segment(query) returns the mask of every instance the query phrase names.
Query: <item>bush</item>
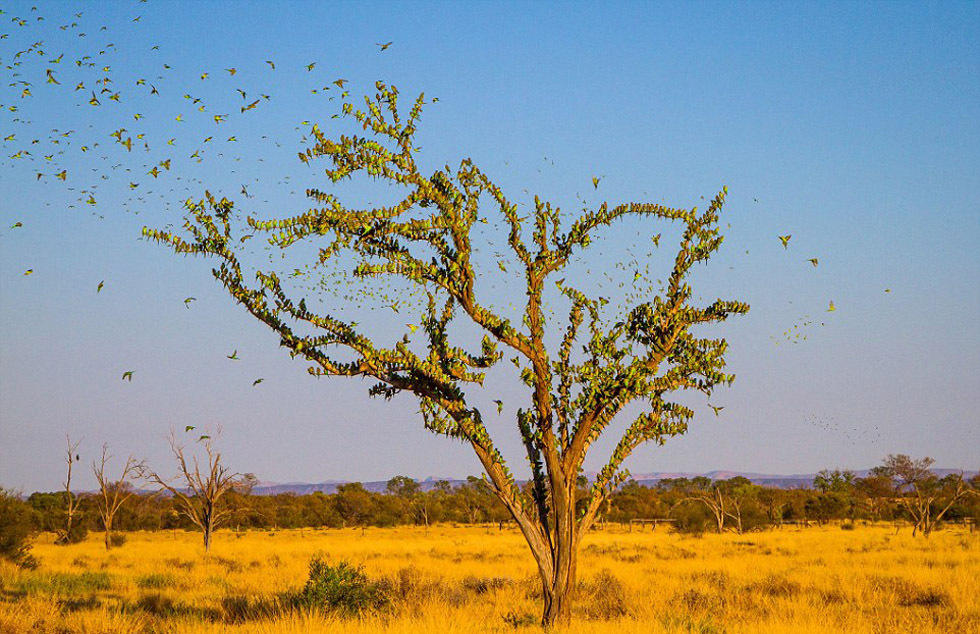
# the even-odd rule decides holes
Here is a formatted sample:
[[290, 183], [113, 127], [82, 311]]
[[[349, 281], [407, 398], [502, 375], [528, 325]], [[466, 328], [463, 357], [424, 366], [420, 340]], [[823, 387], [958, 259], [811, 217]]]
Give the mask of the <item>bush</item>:
[[698, 535], [707, 531], [711, 531], [715, 530], [715, 521], [709, 512], [703, 505], [691, 502], [680, 505], [674, 509], [671, 516], [677, 521], [672, 524], [672, 530], [680, 533]]
[[342, 561], [334, 566], [329, 565], [321, 555], [315, 555], [309, 565], [309, 576], [302, 590], [291, 597], [291, 602], [294, 606], [309, 609], [322, 609], [341, 612], [347, 615], [355, 615], [369, 609], [376, 609], [382, 606], [385, 601], [377, 584], [370, 581], [361, 568]]
[[81, 517], [77, 517], [73, 523], [70, 532], [59, 531], [56, 544], [63, 545], [79, 543], [85, 540], [88, 534], [88, 529]]
[[151, 573], [137, 577], [135, 582], [137, 587], [145, 589], [161, 589], [178, 586], [176, 577], [168, 573]]
[[31, 520], [32, 512], [28, 505], [10, 492], [0, 488], [0, 557], [8, 560], [24, 568], [33, 569], [37, 567], [38, 562], [30, 553], [30, 539], [33, 532], [33, 528]]
[[127, 539], [126, 535], [119, 533], [112, 533], [109, 538], [110, 546], [114, 548], [120, 547], [126, 543]]

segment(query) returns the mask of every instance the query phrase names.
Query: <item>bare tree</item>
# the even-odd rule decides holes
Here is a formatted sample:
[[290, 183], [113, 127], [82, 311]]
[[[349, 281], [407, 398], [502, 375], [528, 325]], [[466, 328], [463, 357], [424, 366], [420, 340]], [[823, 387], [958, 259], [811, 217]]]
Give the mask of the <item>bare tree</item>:
[[108, 444], [103, 444], [100, 461], [92, 463], [93, 472], [99, 485], [99, 496], [97, 506], [105, 531], [105, 549], [111, 549], [111, 534], [114, 517], [119, 509], [135, 492], [130, 480], [141, 475], [144, 469], [144, 462], [135, 459], [132, 455], [128, 456], [118, 479], [114, 481], [106, 474], [107, 463], [111, 457], [108, 452]]
[[741, 535], [744, 531], [743, 514], [743, 504], [750, 501], [756, 497], [760, 488], [744, 477], [737, 476], [721, 484], [728, 494], [729, 498], [729, 508], [726, 512], [727, 516], [735, 522], [735, 532]]
[[180, 486], [175, 486], [154, 471], [148, 470], [146, 476], [151, 481], [170, 493], [177, 502], [181, 513], [202, 530], [205, 553], [209, 552], [213, 532], [229, 515], [230, 511], [221, 507], [221, 497], [241, 484], [242, 476], [223, 465], [221, 453], [214, 448], [212, 435], [202, 435], [196, 442], [203, 448], [204, 456], [192, 455], [177, 439], [172, 431], [169, 441], [179, 472], [176, 479], [180, 481]]
[[58, 538], [59, 543], [67, 544], [73, 542], [73, 526], [76, 515], [78, 511], [79, 502], [78, 497], [72, 494], [71, 487], [73, 464], [79, 461], [80, 457], [77, 451], [79, 442], [72, 442], [69, 435], [66, 434], [66, 460], [67, 468], [66, 479], [63, 484], [65, 491], [66, 502], [65, 521], [64, 531]]
[[730, 515], [726, 498], [723, 494], [722, 490], [718, 483], [711, 481], [708, 477], [700, 476], [693, 479], [691, 483], [693, 486], [687, 499], [701, 503], [712, 515], [715, 520], [717, 531], [721, 534], [725, 529], [725, 521]]

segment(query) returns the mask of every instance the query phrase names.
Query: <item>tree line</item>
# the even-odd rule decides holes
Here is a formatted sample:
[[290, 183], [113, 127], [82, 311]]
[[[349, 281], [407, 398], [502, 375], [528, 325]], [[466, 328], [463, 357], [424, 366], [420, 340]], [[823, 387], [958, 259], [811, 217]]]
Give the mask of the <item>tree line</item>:
[[[213, 530], [220, 525], [237, 531], [312, 528], [427, 526], [438, 523], [499, 524], [511, 521], [510, 514], [483, 479], [471, 476], [460, 485], [441, 480], [428, 491], [410, 477], [398, 476], [388, 481], [384, 492], [369, 491], [359, 481], [339, 485], [334, 493], [258, 495], [251, 492], [257, 481], [251, 476], [238, 476], [207, 510], [196, 514], [187, 510], [207, 507], [207, 477], [195, 488], [167, 484], [159, 495], [136, 489], [130, 481], [110, 482], [96, 493], [36, 492], [24, 498], [4, 493], [5, 524], [16, 523], [24, 535], [45, 531], [58, 533], [65, 542], [80, 541], [90, 531], [105, 531], [108, 549], [110, 531], [161, 530], [201, 530], [208, 547]], [[763, 530], [787, 524], [820, 525], [835, 521], [850, 525], [857, 521], [901, 521], [910, 524], [913, 533], [927, 536], [944, 522], [976, 522], [980, 515], [980, 473], [967, 480], [960, 473], [940, 477], [929, 470], [933, 461], [894, 454], [862, 478], [849, 471], [823, 470], [815, 476], [812, 488], [785, 489], [754, 484], [743, 476], [717, 481], [706, 477], [663, 479], [650, 487], [630, 480], [611, 495], [600, 515], [602, 522], [627, 522], [646, 519], [669, 519], [674, 530], [691, 533]], [[583, 511], [590, 483], [583, 476], [576, 487], [579, 508]], [[212, 461], [204, 472], [222, 475], [227, 485], [227, 469]], [[106, 504], [117, 505], [107, 525]], [[125, 540], [117, 534], [116, 544]]]

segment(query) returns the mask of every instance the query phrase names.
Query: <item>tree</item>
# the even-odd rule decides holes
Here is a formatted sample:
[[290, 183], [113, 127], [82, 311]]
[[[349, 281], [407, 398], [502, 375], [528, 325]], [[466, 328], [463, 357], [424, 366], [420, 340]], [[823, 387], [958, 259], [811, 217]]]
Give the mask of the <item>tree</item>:
[[113, 481], [106, 473], [107, 464], [110, 457], [108, 453], [108, 445], [104, 443], [100, 460], [92, 464], [93, 472], [99, 485], [99, 495], [97, 505], [98, 511], [103, 524], [105, 535], [105, 547], [108, 551], [111, 547], [111, 534], [113, 521], [119, 508], [136, 492], [129, 479], [142, 475], [145, 465], [132, 456], [128, 456], [118, 479]]
[[894, 487], [890, 477], [880, 473], [871, 473], [867, 477], [858, 479], [855, 484], [855, 488], [860, 500], [866, 508], [869, 516], [873, 521], [881, 520], [882, 512], [894, 496]]
[[754, 484], [749, 480], [741, 476], [737, 476], [718, 484], [726, 491], [730, 506], [726, 512], [727, 516], [735, 522], [735, 530], [738, 534], [742, 534], [746, 528], [747, 506], [753, 502], [758, 494], [760, 487]]
[[223, 508], [222, 497], [240, 484], [240, 475], [232, 471], [222, 463], [222, 454], [215, 449], [211, 435], [201, 435], [197, 442], [203, 448], [204, 456], [192, 455], [188, 461], [189, 453], [183, 445], [179, 443], [172, 431], [169, 443], [179, 471], [176, 479], [180, 481], [181, 489], [174, 485], [154, 471], [147, 471], [147, 478], [167, 491], [178, 503], [179, 513], [185, 516], [202, 531], [205, 554], [209, 552], [214, 530], [224, 522], [230, 514], [229, 509]]
[[855, 474], [848, 470], [829, 470], [825, 469], [817, 473], [812, 484], [820, 493], [809, 502], [815, 517], [822, 522], [834, 517], [840, 517], [845, 514], [853, 521], [856, 502], [854, 497], [857, 479]]
[[728, 497], [724, 494], [722, 485], [704, 476], [699, 476], [692, 479], [689, 483], [689, 499], [699, 502], [710, 512], [716, 523], [717, 532], [722, 533], [725, 529], [725, 519], [731, 516], [728, 507]]
[[429, 501], [417, 481], [406, 476], [395, 476], [386, 483], [386, 491], [400, 500], [405, 506], [409, 516], [415, 524], [423, 524], [427, 529], [429, 525]]
[[76, 524], [75, 520], [79, 510], [79, 498], [71, 492], [71, 485], [73, 465], [80, 460], [78, 449], [79, 442], [72, 442], [70, 437], [66, 435], [66, 462], [67, 466], [66, 479], [63, 485], [65, 489], [65, 495], [64, 527], [59, 533], [57, 542], [61, 544], [75, 543], [84, 539], [88, 530], [81, 524]]
[[831, 471], [826, 469], [820, 471], [815, 475], [813, 483], [814, 487], [824, 493], [833, 492], [847, 493], [851, 491], [856, 481], [856, 477], [854, 473], [848, 470], [835, 470]]
[[895, 455], [889, 454], [881, 465], [873, 470], [873, 474], [891, 477], [899, 497], [899, 502], [909, 514], [913, 522], [913, 536], [920, 530], [926, 538], [932, 533], [936, 525], [955, 503], [965, 497], [977, 493], [960, 474], [953, 474], [940, 478], [929, 469], [935, 461], [929, 457], [915, 459], [903, 454]]
[[353, 482], [339, 485], [333, 498], [334, 508], [345, 526], [361, 526], [368, 522], [374, 511], [375, 504], [371, 494], [363, 486], [361, 482]]
[[0, 557], [8, 560], [23, 568], [36, 568], [39, 562], [30, 554], [31, 546], [30, 540], [34, 532], [31, 519], [33, 509], [17, 495], [11, 491], [0, 488]]
[[[331, 141], [315, 124], [311, 129], [315, 144], [299, 155], [304, 164], [324, 157], [331, 162], [325, 173], [333, 183], [360, 173], [389, 183], [400, 191], [397, 203], [365, 209], [348, 208], [333, 194], [312, 187], [306, 192], [318, 207], [286, 219], [239, 218], [231, 201], [206, 192], [202, 201], [188, 201], [183, 235], [144, 227], [143, 234], [181, 254], [205, 255], [218, 260], [212, 273], [238, 304], [274, 331], [291, 354], [308, 360], [313, 376], [367, 377], [377, 381], [369, 393], [387, 398], [406, 392], [417, 396], [425, 428], [470, 444], [496, 493], [516, 521], [537, 564], [543, 590], [543, 624], [568, 620], [579, 543], [606, 499], [628, 475], [622, 464], [639, 445], [684, 433], [695, 412], [672, 397], [687, 389], [710, 395], [717, 385], [730, 383], [734, 377], [724, 373], [727, 341], [695, 336], [692, 329], [749, 311], [746, 303], [720, 299], [698, 306], [688, 279], [694, 265], [707, 260], [723, 243], [718, 221], [726, 192], [719, 193], [703, 211], [646, 203], [602, 204], [575, 217], [536, 197], [527, 217], [470, 158], [426, 175], [417, 167], [415, 137], [425, 99], [420, 94], [406, 117], [398, 110], [398, 89], [378, 81], [375, 97], [365, 96], [363, 110], [345, 102], [343, 113], [354, 118], [370, 136], [342, 135]], [[413, 296], [423, 298], [416, 320], [395, 336], [384, 328], [372, 334], [342, 312], [311, 304], [274, 271], [251, 267], [244, 234], [267, 233], [272, 244], [283, 250], [319, 239], [317, 265], [349, 274], [345, 279], [390, 283], [392, 292], [370, 298], [378, 308], [407, 306]], [[609, 299], [566, 282], [604, 227], [629, 219], [659, 245], [654, 220], [681, 223], [682, 230], [675, 257], [659, 294], [650, 282], [608, 309]], [[516, 422], [530, 468], [531, 493], [522, 491], [489, 432], [479, 397], [488, 371], [503, 359], [506, 349], [530, 395], [530, 407], [517, 409]], [[592, 484], [578, 513], [575, 488], [588, 450], [630, 404], [641, 405]], [[499, 267], [524, 291], [526, 302], [516, 322], [494, 307], [482, 281]], [[545, 308], [546, 299], [563, 302], [568, 311], [564, 324]], [[512, 264], [487, 260], [498, 245]], [[465, 332], [483, 333], [478, 353]], [[488, 235], [499, 227], [502, 243]], [[647, 279], [637, 269], [633, 280]]]

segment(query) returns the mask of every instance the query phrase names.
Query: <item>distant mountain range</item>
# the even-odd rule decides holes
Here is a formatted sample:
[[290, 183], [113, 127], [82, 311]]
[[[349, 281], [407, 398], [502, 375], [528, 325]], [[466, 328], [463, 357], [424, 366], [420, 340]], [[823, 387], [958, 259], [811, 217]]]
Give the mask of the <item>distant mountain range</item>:
[[[787, 475], [718, 470], [703, 473], [685, 472], [656, 472], [641, 474], [636, 472], [631, 478], [643, 486], [652, 486], [663, 479], [706, 477], [716, 481], [742, 476], [756, 484], [784, 489], [812, 487], [816, 473], [793, 474]], [[329, 480], [317, 483], [280, 483], [262, 482], [251, 491], [259, 495], [272, 495], [285, 494], [306, 495], [318, 492], [329, 494], [335, 493], [339, 485], [352, 482], [344, 480]], [[419, 481], [422, 490], [427, 491], [434, 489], [440, 481], [444, 481], [454, 488], [466, 482], [466, 479], [458, 479], [429, 477]], [[954, 473], [963, 473], [967, 478], [977, 475], [976, 471], [943, 468], [931, 470], [940, 477]], [[387, 481], [360, 482], [367, 491], [382, 492], [386, 490]], [[870, 469], [852, 471], [859, 477], [867, 477]]]

